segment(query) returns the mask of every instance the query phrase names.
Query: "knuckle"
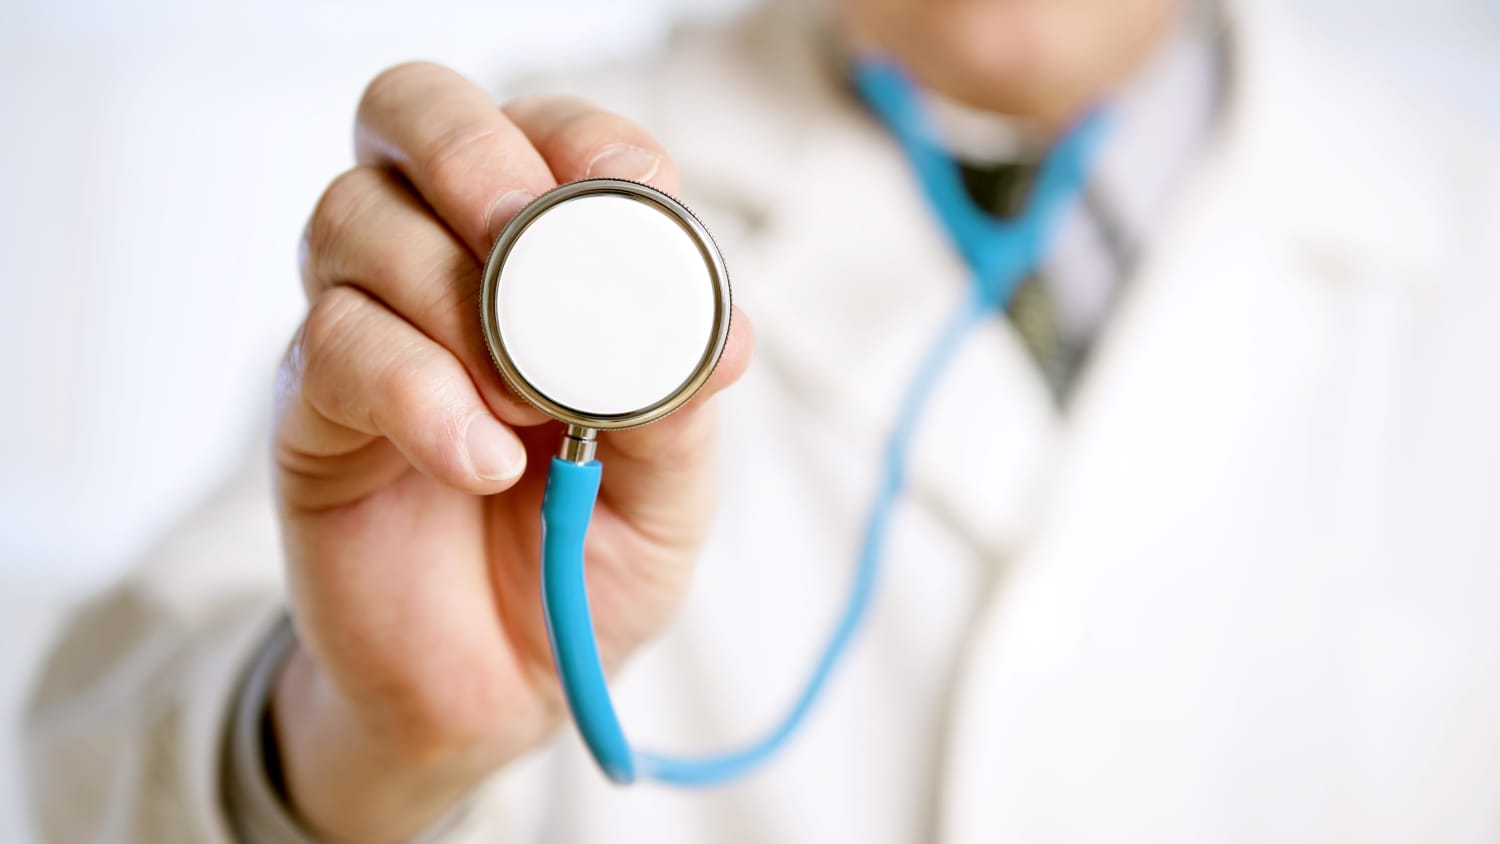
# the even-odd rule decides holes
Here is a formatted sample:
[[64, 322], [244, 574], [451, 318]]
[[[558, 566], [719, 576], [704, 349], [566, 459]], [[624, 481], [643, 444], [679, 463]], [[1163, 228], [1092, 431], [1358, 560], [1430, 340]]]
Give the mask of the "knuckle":
[[374, 168], [356, 167], [341, 174], [330, 183], [316, 204], [304, 230], [301, 250], [302, 270], [305, 283], [312, 289], [319, 281], [324, 281], [331, 268], [330, 258], [338, 254], [350, 231], [377, 195], [381, 176]]
[[340, 286], [328, 290], [315, 300], [304, 322], [302, 337], [302, 344], [312, 360], [341, 344], [349, 329], [348, 325], [362, 300], [361, 294], [351, 288]]
[[[412, 285], [415, 291], [416, 307], [433, 318], [445, 335], [479, 342], [478, 327], [473, 324], [473, 314], [477, 313], [481, 298], [483, 266], [467, 251], [442, 248], [423, 255], [419, 268], [408, 278], [399, 283]], [[456, 353], [463, 347], [455, 346], [452, 350]]]
[[407, 418], [430, 411], [433, 407], [431, 392], [441, 384], [440, 376], [421, 360], [410, 355], [399, 355], [377, 373], [371, 385], [379, 406], [389, 408], [390, 412], [400, 418]]
[[[369, 402], [386, 424], [409, 432], [413, 439], [407, 444], [421, 449], [431, 455], [441, 455], [443, 462], [453, 455], [452, 444], [460, 443], [468, 410], [457, 376], [442, 357], [427, 350], [397, 349], [371, 378]], [[456, 465], [456, 471], [462, 471], [462, 465]]]
[[314, 301], [293, 346], [294, 368], [302, 373], [303, 392], [315, 407], [326, 407], [332, 398], [331, 392], [335, 385], [335, 380], [323, 376], [333, 369], [333, 361], [348, 344], [356, 311], [360, 305], [360, 294], [347, 287], [334, 287], [325, 292]]
[[426, 148], [417, 151], [421, 170], [434, 191], [441, 195], [460, 195], [474, 182], [476, 170], [487, 157], [496, 152], [486, 147], [500, 142], [501, 126], [491, 123], [465, 123], [437, 135]]

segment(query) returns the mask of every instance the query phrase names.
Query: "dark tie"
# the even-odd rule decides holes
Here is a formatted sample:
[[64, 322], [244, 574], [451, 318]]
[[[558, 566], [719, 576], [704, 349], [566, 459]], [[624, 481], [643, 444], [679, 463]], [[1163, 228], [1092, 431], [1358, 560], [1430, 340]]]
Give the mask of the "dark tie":
[[[1005, 312], [1031, 355], [1058, 406], [1065, 405], [1086, 351], [1084, 344], [1071, 341], [1062, 332], [1047, 285], [1040, 269], [1028, 276], [1016, 290]], [[993, 216], [1009, 219], [1019, 214], [1024, 206], [1036, 169], [1036, 165], [1010, 163], [978, 165], [962, 162], [962, 172], [968, 192], [977, 205]]]

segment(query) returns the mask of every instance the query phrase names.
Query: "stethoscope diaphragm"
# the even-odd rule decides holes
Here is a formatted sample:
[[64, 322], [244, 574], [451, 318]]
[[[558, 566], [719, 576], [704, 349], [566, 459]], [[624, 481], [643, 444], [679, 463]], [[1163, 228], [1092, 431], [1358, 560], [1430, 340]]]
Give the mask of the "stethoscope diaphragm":
[[503, 379], [517, 394], [555, 419], [588, 431], [634, 427], [659, 419], [684, 404], [709, 379], [728, 338], [732, 296], [723, 257], [701, 221], [680, 201], [650, 186], [618, 179], [589, 179], [558, 186], [527, 205], [501, 232], [485, 266], [482, 290], [482, 318], [486, 342]]

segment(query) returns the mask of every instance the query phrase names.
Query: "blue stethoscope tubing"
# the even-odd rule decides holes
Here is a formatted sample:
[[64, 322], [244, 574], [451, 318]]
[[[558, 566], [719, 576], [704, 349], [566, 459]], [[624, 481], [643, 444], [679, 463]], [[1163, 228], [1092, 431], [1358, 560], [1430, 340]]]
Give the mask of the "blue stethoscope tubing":
[[1037, 268], [1049, 248], [1063, 211], [1083, 194], [1088, 167], [1106, 125], [1102, 111], [1091, 111], [1063, 136], [1044, 161], [1024, 213], [1014, 220], [997, 220], [976, 207], [968, 197], [958, 167], [945, 152], [926, 115], [918, 91], [899, 67], [879, 57], [856, 61], [853, 81], [867, 104], [886, 125], [904, 153], [933, 210], [972, 273], [974, 284], [921, 362], [902, 399], [896, 423], [886, 443], [878, 488], [866, 519], [853, 582], [843, 612], [807, 682], [791, 709], [773, 729], [741, 749], [699, 757], [676, 757], [632, 750], [610, 697], [595, 638], [585, 581], [584, 544], [602, 474], [598, 460], [581, 464], [553, 458], [543, 499], [542, 588], [546, 623], [556, 668], [576, 726], [594, 759], [609, 779], [624, 785], [643, 777], [683, 786], [706, 786], [726, 782], [750, 771], [778, 751], [805, 721], [867, 613], [878, 577], [891, 515], [904, 487], [908, 450], [932, 391], [971, 329], [1002, 308], [1021, 281]]

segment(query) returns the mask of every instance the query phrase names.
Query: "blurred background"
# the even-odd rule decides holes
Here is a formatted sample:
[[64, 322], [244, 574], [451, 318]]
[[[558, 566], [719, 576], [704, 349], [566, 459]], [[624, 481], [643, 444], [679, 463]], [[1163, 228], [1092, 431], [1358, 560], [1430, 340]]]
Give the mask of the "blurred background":
[[[116, 576], [160, 532], [256, 447], [267, 416], [271, 373], [302, 308], [294, 255], [302, 224], [325, 183], [350, 164], [352, 110], [366, 80], [386, 65], [413, 57], [439, 60], [496, 87], [508, 76], [653, 49], [677, 19], [733, 15], [746, 0], [574, 0], [549, 5], [511, 1], [267, 0], [251, 4], [156, 0], [127, 4], [82, 0], [4, 0], [0, 11], [0, 552], [0, 841], [27, 841], [12, 727], [29, 675], [62, 606]], [[1301, 0], [1297, 12], [1377, 75], [1500, 130], [1500, 3], [1482, 0]]]

